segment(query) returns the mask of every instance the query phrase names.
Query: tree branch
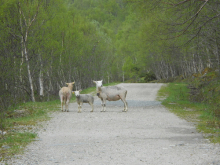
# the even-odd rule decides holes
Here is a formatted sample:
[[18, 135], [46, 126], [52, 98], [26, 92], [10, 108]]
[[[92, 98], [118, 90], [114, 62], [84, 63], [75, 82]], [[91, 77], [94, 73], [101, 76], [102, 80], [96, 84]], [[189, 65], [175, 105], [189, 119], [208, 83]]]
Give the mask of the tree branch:
[[[192, 0], [185, 0], [183, 1], [182, 1], [178, 3], [175, 4], [173, 3], [162, 2], [162, 3], [174, 6], [177, 6], [190, 1]], [[197, 1], [202, 1], [206, 2], [210, 0], [199, 0]]]
[[[185, 33], [194, 22], [198, 16], [201, 11], [209, 0], [202, 0], [200, 1], [205, 1], [196, 13], [189, 19], [183, 23], [182, 24], [182, 25], [186, 23], [192, 19], [193, 19], [189, 24], [187, 27], [182, 30], [181, 29], [182, 33], [178, 35], [171, 38], [170, 39], [176, 38], [179, 37]], [[186, 1], [182, 1], [182, 4], [184, 2], [191, 1], [189, 0], [184, 0]]]

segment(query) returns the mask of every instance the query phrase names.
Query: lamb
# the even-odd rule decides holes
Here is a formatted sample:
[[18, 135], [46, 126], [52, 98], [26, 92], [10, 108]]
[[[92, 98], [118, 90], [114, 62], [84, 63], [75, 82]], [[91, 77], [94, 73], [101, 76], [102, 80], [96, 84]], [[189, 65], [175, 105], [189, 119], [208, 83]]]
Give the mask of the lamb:
[[121, 99], [124, 104], [124, 108], [123, 112], [126, 112], [128, 109], [126, 100], [127, 90], [122, 87], [116, 86], [111, 86], [103, 87], [102, 82], [103, 80], [99, 81], [94, 81], [92, 82], [96, 83], [96, 88], [97, 96], [101, 99], [102, 103], [102, 111], [100, 112], [106, 111], [106, 100], [111, 101], [116, 101], [120, 99]]
[[78, 90], [80, 91], [74, 91], [71, 93], [75, 93], [76, 99], [77, 99], [78, 107], [78, 113], [82, 112], [81, 111], [81, 108], [83, 103], [88, 103], [92, 106], [92, 110], [89, 112], [93, 112], [94, 108], [94, 104], [93, 106], [94, 101], [94, 97], [92, 95], [88, 94], [81, 94], [79, 93], [83, 90]]
[[65, 104], [65, 111], [69, 112], [69, 102], [72, 94], [73, 84], [76, 82], [71, 82], [73, 83], [65, 83], [69, 86], [67, 87], [62, 87], [59, 92], [59, 94], [61, 102], [61, 109], [63, 112], [63, 104]]

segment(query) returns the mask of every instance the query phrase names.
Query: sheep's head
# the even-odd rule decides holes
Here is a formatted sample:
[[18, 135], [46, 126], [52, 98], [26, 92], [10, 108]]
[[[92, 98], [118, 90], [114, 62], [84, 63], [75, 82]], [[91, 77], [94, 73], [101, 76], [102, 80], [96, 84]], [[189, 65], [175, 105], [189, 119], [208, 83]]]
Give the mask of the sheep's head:
[[83, 90], [78, 90], [80, 91], [75, 91], [71, 92], [74, 93], [76, 97], [79, 97], [80, 96], [80, 92]]
[[96, 83], [96, 87], [98, 88], [103, 86], [102, 82], [103, 80], [99, 81], [94, 81], [92, 82]]
[[70, 82], [72, 83], [67, 83], [65, 84], [69, 86], [67, 87], [72, 86], [74, 86], [72, 85], [76, 82]]
[[72, 82], [70, 83], [66, 83], [68, 87], [73, 87], [73, 84], [76, 82]]

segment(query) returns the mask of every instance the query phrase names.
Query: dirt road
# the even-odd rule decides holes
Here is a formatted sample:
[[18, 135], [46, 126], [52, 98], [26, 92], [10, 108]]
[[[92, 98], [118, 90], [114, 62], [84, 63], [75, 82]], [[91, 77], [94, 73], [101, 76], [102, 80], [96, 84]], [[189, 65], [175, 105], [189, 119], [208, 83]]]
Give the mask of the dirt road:
[[107, 112], [101, 112], [101, 101], [95, 96], [95, 108], [93, 113], [90, 112], [91, 108], [88, 104], [83, 104], [82, 113], [77, 113], [77, 103], [70, 103], [70, 112], [57, 112], [53, 114], [53, 118], [49, 121], [39, 133], [39, 138], [28, 146], [25, 153], [12, 160], [9, 164], [35, 165], [36, 164], [45, 165], [49, 164], [68, 165], [220, 165], [220, 150], [219, 145], [212, 144], [203, 138], [201, 134], [197, 132], [193, 124], [179, 118], [164, 108], [159, 102], [155, 100], [157, 92], [163, 84], [120, 84], [128, 90], [127, 100], [128, 104], [128, 112], [122, 112], [124, 104], [120, 101], [112, 102], [108, 102], [106, 108]]

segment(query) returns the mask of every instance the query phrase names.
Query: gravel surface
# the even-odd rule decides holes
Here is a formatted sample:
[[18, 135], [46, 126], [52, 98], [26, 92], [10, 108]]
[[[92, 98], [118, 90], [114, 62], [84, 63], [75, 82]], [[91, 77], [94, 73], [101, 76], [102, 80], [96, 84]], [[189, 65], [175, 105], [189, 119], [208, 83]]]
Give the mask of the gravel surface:
[[106, 108], [106, 112], [101, 112], [101, 101], [95, 96], [95, 104], [93, 113], [90, 112], [91, 108], [89, 104], [83, 104], [82, 109], [82, 113], [77, 113], [77, 103], [70, 103], [70, 112], [57, 112], [53, 114], [53, 118], [49, 121], [45, 123], [43, 128], [38, 133], [39, 137], [27, 147], [23, 155], [18, 155], [6, 163], [20, 165], [33, 165], [37, 164], [44, 165], [50, 164], [61, 165], [136, 165], [220, 165], [220, 146], [216, 144], [212, 144], [207, 140], [203, 138], [202, 134], [197, 132], [193, 124], [179, 118], [170, 112], [157, 101], [155, 100], [157, 92], [163, 84], [131, 84], [120, 84], [128, 90], [127, 100], [128, 104], [128, 112], [122, 112], [123, 108], [122, 101], [107, 102]]

